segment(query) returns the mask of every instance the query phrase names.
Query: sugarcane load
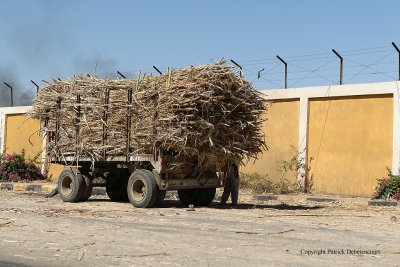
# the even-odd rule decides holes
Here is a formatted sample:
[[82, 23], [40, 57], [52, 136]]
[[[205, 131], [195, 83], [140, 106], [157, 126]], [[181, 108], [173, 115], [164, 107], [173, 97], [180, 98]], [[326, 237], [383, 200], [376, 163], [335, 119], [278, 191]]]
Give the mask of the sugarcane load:
[[[266, 111], [267, 103], [262, 94], [241, 76], [238, 69], [221, 63], [171, 70], [166, 74], [158, 76], [139, 75], [136, 79], [101, 79], [94, 76], [81, 75], [67, 80], [54, 80], [41, 90], [35, 99], [33, 107], [28, 115], [40, 120], [42, 129], [47, 137], [46, 153], [51, 162], [80, 166], [77, 170], [69, 170], [68, 177], [73, 180], [75, 175], [89, 176], [88, 181], [100, 175], [111, 181], [108, 176], [118, 177], [127, 183], [136, 171], [149, 171], [144, 176], [153, 176], [159, 191], [172, 190], [189, 190], [215, 188], [215, 185], [206, 185], [213, 179], [218, 181], [219, 174], [229, 161], [239, 162], [257, 157], [267, 147], [262, 129], [263, 115]], [[156, 203], [155, 199], [146, 200], [144, 204], [138, 204], [129, 197], [134, 206], [150, 207]], [[83, 196], [73, 196], [71, 201], [81, 201]], [[129, 173], [128, 179], [123, 179], [123, 172]], [[109, 168], [100, 167], [105, 163], [111, 164]], [[186, 182], [178, 183], [179, 178]], [[62, 188], [58, 188], [62, 197]], [[142, 190], [139, 185], [135, 190]]]

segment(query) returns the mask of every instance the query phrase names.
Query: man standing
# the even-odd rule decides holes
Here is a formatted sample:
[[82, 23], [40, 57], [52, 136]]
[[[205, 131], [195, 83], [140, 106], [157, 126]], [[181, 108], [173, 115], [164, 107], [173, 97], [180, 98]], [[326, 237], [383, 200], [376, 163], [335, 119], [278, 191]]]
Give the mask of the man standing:
[[224, 191], [221, 197], [221, 200], [220, 205], [226, 205], [226, 204], [229, 197], [230, 195], [231, 197], [232, 206], [236, 206], [238, 202], [239, 186], [239, 167], [237, 163], [233, 161], [229, 161], [226, 168], [225, 177]]

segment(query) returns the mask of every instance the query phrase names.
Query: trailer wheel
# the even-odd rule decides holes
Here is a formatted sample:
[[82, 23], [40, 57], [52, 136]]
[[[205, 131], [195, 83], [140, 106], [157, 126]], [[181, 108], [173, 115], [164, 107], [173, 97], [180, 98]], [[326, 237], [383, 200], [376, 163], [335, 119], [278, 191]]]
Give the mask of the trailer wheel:
[[151, 207], [155, 204], [159, 192], [157, 184], [155, 179], [153, 173], [147, 170], [140, 169], [135, 171], [130, 177], [128, 182], [127, 191], [129, 199], [132, 205], [136, 207], [143, 208]]
[[84, 190], [81, 198], [80, 201], [87, 201], [90, 197], [92, 193], [93, 187], [92, 180], [89, 175], [85, 174], [82, 175], [84, 182]]
[[154, 205], [158, 207], [162, 205], [163, 200], [164, 201], [166, 194], [166, 190], [159, 190], [158, 193], [156, 200]]
[[197, 188], [193, 189], [186, 189], [178, 190], [178, 195], [181, 202], [185, 205], [190, 205], [192, 204], [198, 206], [207, 206], [211, 204], [215, 196], [216, 189], [214, 188]]
[[198, 206], [202, 205], [203, 194], [202, 193], [201, 189], [196, 188], [194, 189], [184, 189], [178, 190], [178, 195], [180, 200], [183, 204], [187, 206], [192, 204]]
[[191, 204], [195, 204], [196, 201], [197, 189], [180, 189], [182, 190], [178, 190], [178, 195], [179, 199], [182, 203], [182, 204], [186, 205], [186, 206]]
[[205, 190], [201, 206], [209, 206], [213, 201], [215, 197], [216, 193], [216, 188], [205, 188], [201, 190]]
[[85, 188], [84, 187], [84, 179], [79, 170], [75, 168], [65, 168], [61, 173], [58, 180], [58, 189], [61, 199], [65, 202], [76, 202], [80, 201]]
[[127, 190], [126, 190], [129, 177], [128, 174], [122, 173], [109, 172], [106, 178], [106, 192], [109, 197], [111, 201], [117, 202], [126, 201], [128, 200]]

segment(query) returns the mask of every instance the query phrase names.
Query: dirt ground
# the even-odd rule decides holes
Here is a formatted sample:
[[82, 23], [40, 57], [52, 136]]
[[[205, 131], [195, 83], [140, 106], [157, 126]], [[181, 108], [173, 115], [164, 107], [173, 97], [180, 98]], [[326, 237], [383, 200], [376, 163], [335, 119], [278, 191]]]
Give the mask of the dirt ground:
[[64, 203], [57, 197], [47, 199], [40, 195], [31, 195], [0, 192], [0, 266], [153, 266], [157, 265], [184, 266], [192, 265], [209, 266], [257, 266], [274, 265], [283, 266], [291, 264], [302, 266], [341, 265], [339, 264], [366, 266], [387, 265], [400, 266], [400, 207], [371, 207], [356, 201], [348, 201], [336, 203], [325, 203], [307, 202], [304, 197], [290, 197], [286, 200], [258, 202], [242, 198], [242, 203], [236, 208], [222, 208], [216, 205], [205, 208], [195, 207], [195, 211], [189, 211], [176, 200], [167, 200], [163, 208], [143, 209], [134, 208], [130, 203], [112, 203], [104, 196], [97, 196], [84, 203]]

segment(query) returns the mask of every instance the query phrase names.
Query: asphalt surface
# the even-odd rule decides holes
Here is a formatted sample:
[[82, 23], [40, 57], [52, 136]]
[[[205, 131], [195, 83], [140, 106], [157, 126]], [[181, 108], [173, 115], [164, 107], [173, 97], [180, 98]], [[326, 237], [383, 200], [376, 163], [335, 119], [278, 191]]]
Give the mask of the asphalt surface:
[[0, 266], [187, 266], [264, 266], [269, 265], [325, 266], [350, 265], [355, 266], [400, 265], [400, 207], [376, 207], [354, 202], [317, 203], [294, 197], [284, 201], [256, 201], [241, 199], [241, 204], [237, 208], [221, 207], [215, 204], [206, 208], [195, 207], [195, 211], [189, 211], [176, 200], [167, 200], [162, 208], [144, 209], [135, 208], [129, 203], [115, 203], [102, 196], [97, 196], [84, 203], [64, 203], [57, 197], [47, 199], [40, 195], [19, 194], [0, 192]]

